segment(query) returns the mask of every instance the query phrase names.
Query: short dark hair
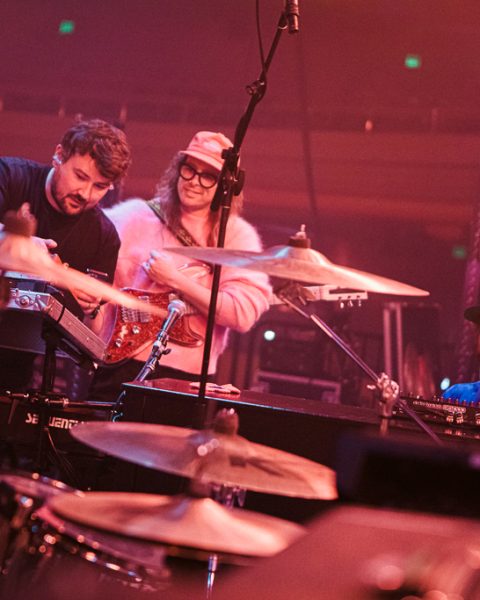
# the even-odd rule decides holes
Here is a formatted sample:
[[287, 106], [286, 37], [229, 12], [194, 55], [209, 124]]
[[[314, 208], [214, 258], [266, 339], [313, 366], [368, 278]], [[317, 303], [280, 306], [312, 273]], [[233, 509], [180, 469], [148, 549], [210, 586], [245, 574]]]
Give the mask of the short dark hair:
[[101, 119], [93, 119], [86, 121], [81, 121], [66, 131], [60, 143], [62, 147], [62, 158], [65, 162], [74, 154], [84, 155], [88, 154], [92, 157], [101, 175], [114, 183], [119, 182], [125, 175], [131, 163], [131, 156], [130, 149], [123, 131]]

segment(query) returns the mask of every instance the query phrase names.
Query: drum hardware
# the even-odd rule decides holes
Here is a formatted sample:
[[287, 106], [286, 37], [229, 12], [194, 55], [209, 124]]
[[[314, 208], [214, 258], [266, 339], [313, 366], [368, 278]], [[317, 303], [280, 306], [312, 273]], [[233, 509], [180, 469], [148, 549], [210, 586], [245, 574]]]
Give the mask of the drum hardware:
[[348, 356], [364, 371], [373, 382], [369, 389], [380, 391], [379, 411], [380, 421], [380, 431], [381, 435], [386, 435], [388, 431], [388, 426], [389, 420], [393, 415], [394, 407], [399, 407], [406, 414], [438, 445], [443, 445], [443, 443], [435, 433], [408, 405], [400, 396], [400, 390], [398, 384], [385, 373], [378, 374], [337, 334], [318, 316], [314, 313], [310, 314], [306, 312], [291, 301], [288, 297], [283, 297], [284, 302], [299, 314], [312, 322], [328, 336]]
[[[115, 500], [99, 495], [99, 505], [92, 504], [85, 512], [91, 515], [87, 524], [96, 527], [105, 527], [106, 521], [92, 521], [95, 515], [110, 513], [117, 527], [121, 526], [123, 535], [143, 536], [177, 546], [191, 546], [204, 552], [208, 564], [207, 579], [207, 598], [211, 598], [212, 590], [219, 562], [224, 560], [223, 554], [266, 555], [274, 549], [264, 548], [260, 531], [253, 533], [246, 547], [240, 538], [232, 538], [227, 515], [243, 517], [248, 521], [249, 515], [242, 510], [232, 508], [235, 501], [242, 503], [247, 489], [261, 492], [308, 498], [333, 499], [337, 497], [334, 472], [326, 467], [289, 453], [252, 443], [238, 435], [238, 417], [233, 410], [222, 410], [217, 414], [213, 429], [199, 431], [176, 427], [122, 422], [77, 424], [70, 432], [76, 439], [113, 456], [141, 465], [190, 478], [192, 490], [202, 489], [202, 493], [214, 496], [215, 500], [205, 497], [200, 500], [182, 496], [172, 499], [167, 507], [165, 521], [172, 520], [171, 532], [148, 522], [147, 517], [151, 511], [153, 518], [160, 519], [161, 513], [153, 495], [127, 495], [128, 503], [133, 498], [143, 506], [139, 521], [146, 524], [138, 529], [134, 519], [128, 525], [128, 514], [135, 514], [127, 510], [126, 515], [109, 511], [101, 502], [106, 501], [121, 510], [122, 497], [117, 494]], [[72, 518], [79, 514], [80, 507], [68, 507], [62, 516]], [[211, 536], [218, 526], [225, 537]], [[242, 535], [248, 534], [248, 528], [241, 527]], [[88, 494], [93, 504], [97, 501], [94, 495]], [[153, 502], [156, 510], [147, 510]], [[249, 546], [254, 541], [255, 550]], [[199, 535], [191, 540], [190, 535]]]
[[81, 492], [64, 484], [63, 482], [48, 478], [37, 473], [6, 472], [0, 474], [0, 529], [2, 533], [0, 541], [0, 571], [3, 576], [8, 572], [9, 564], [15, 550], [26, 543], [28, 529], [32, 515], [49, 498], [59, 494], [70, 493], [81, 496]]
[[[302, 224], [300, 231], [291, 237], [287, 246], [274, 246], [263, 252], [256, 252], [218, 248], [186, 247], [165, 249], [182, 255], [215, 264], [238, 268], [244, 268], [265, 273], [274, 277], [306, 283], [322, 283], [385, 294], [416, 296], [428, 296], [429, 292], [400, 282], [354, 269], [336, 265], [327, 259], [323, 254], [311, 249], [311, 243]], [[379, 405], [381, 435], [386, 435], [388, 428], [388, 420], [392, 415], [394, 406], [400, 406], [436, 444], [441, 445], [441, 440], [400, 397], [398, 384], [384, 373], [378, 375], [356, 354], [352, 348], [321, 319], [316, 315], [307, 313], [292, 301], [287, 287], [287, 292], [283, 294], [281, 288], [275, 293], [285, 304], [316, 325], [331, 339], [366, 373], [373, 382], [373, 389], [377, 389], [382, 393]]]
[[55, 515], [69, 523], [73, 522], [87, 527], [136, 540], [162, 544], [168, 555], [207, 561], [208, 565], [206, 598], [210, 598], [217, 568], [220, 563], [245, 565], [250, 563], [253, 558], [273, 556], [301, 537], [306, 532], [302, 526], [291, 522], [242, 509], [226, 508], [210, 498], [181, 495], [172, 497], [149, 494], [137, 494], [117, 492], [87, 492], [84, 496], [85, 502], [76, 502], [75, 495], [65, 495], [63, 500], [52, 499], [46, 507]]
[[[236, 505], [241, 508], [244, 506], [247, 489], [236, 486], [228, 486], [220, 484], [211, 483], [208, 487], [212, 499], [224, 507], [231, 508]], [[207, 569], [207, 599], [211, 597], [214, 583], [220, 559], [218, 553], [209, 554]]]
[[302, 286], [296, 282], [290, 281], [281, 285], [281, 287], [274, 287], [274, 292], [270, 302], [270, 306], [284, 304], [277, 294], [287, 295], [293, 301], [297, 301], [304, 305], [310, 302], [323, 301], [339, 303], [340, 308], [350, 308], [356, 306], [360, 307], [364, 301], [368, 299], [368, 295], [366, 291], [357, 290], [342, 288], [338, 288], [332, 285], [310, 286]]
[[[206, 248], [195, 246], [164, 249], [178, 254], [216, 265], [215, 274], [219, 277], [218, 267], [224, 266], [261, 272], [279, 279], [304, 283], [325, 284], [362, 291], [396, 295], [419, 296], [428, 296], [429, 292], [397, 281], [351, 268], [335, 265], [322, 254], [312, 249], [310, 239], [306, 236], [305, 227], [303, 224], [299, 231], [291, 237], [287, 246], [274, 246], [262, 252], [226, 249], [221, 247], [215, 248]], [[215, 308], [213, 300], [214, 294], [212, 288], [212, 297], [207, 326], [207, 331], [204, 358], [199, 396], [200, 411], [203, 415], [202, 425], [209, 425], [213, 419], [214, 402], [205, 403], [206, 372], [211, 334], [213, 327]], [[386, 398], [386, 390], [392, 388], [391, 384], [385, 385], [385, 379], [382, 377], [382, 389]], [[372, 373], [376, 384], [381, 380]]]
[[50, 509], [50, 503], [46, 502], [33, 514], [29, 523], [27, 540], [15, 552], [10, 561], [10, 567], [0, 586], [0, 591], [10, 598], [20, 599], [31, 597], [46, 599], [55, 598], [85, 598], [101, 600], [107, 597], [117, 597], [127, 600], [137, 600], [145, 596], [149, 598], [164, 589], [168, 583], [169, 571], [165, 566], [165, 548], [158, 544], [150, 543], [140, 539], [130, 539], [104, 530], [93, 529], [80, 523], [82, 519], [68, 520]]

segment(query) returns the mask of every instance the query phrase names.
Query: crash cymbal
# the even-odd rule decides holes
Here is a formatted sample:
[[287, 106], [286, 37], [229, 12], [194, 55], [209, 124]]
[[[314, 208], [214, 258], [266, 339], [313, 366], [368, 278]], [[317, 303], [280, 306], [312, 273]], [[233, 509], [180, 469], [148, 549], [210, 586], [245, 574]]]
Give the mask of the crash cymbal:
[[86, 422], [73, 427], [70, 431], [75, 438], [103, 452], [136, 464], [202, 481], [240, 487], [259, 492], [298, 497], [329, 500], [337, 497], [335, 474], [331, 469], [299, 456], [251, 442], [236, 434], [222, 433], [212, 430], [195, 430], [177, 427], [140, 423], [118, 422]]
[[229, 267], [242, 268], [262, 272], [274, 277], [306, 283], [315, 284], [330, 284], [343, 288], [347, 288], [377, 293], [410, 296], [427, 296], [430, 292], [390, 279], [351, 268], [336, 265], [330, 261], [322, 254], [310, 248], [277, 245], [260, 252], [216, 248], [189, 247], [165, 248], [165, 250], [205, 262]]
[[10, 225], [13, 231], [6, 228], [0, 232], [0, 269], [6, 271], [17, 271], [38, 277], [63, 289], [71, 290], [80, 289], [89, 294], [110, 302], [147, 313], [154, 313], [164, 317], [164, 311], [154, 305], [144, 302], [129, 294], [124, 293], [105, 283], [85, 274], [57, 263], [48, 252], [36, 244], [31, 238], [24, 234], [15, 232], [15, 221], [14, 226]]
[[174, 496], [162, 496], [151, 494], [112, 492], [87, 492], [82, 496], [66, 494], [52, 498], [46, 506], [61, 517], [87, 526], [133, 538], [155, 542], [170, 546], [193, 548], [208, 552], [260, 557], [272, 556], [283, 550], [305, 533], [304, 528], [288, 521], [242, 509], [225, 507], [210, 498], [197, 498], [184, 495]]

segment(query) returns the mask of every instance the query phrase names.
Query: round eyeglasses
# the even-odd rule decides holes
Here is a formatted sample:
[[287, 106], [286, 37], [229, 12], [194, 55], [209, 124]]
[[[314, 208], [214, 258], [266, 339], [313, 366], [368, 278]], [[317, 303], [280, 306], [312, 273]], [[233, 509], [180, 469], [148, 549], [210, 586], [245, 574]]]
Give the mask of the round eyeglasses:
[[198, 179], [201, 186], [206, 189], [210, 189], [216, 185], [218, 181], [218, 176], [208, 172], [200, 172], [196, 170], [193, 166], [187, 163], [182, 163], [179, 168], [179, 174], [181, 178], [187, 181], [191, 180], [196, 176], [198, 176]]

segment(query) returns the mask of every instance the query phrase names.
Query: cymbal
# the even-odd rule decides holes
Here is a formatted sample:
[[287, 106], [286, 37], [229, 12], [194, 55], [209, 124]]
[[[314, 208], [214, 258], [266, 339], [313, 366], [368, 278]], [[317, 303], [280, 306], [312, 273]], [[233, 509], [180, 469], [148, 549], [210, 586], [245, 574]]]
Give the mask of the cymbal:
[[193, 247], [165, 248], [165, 250], [205, 262], [231, 267], [242, 268], [262, 272], [274, 277], [306, 283], [315, 284], [331, 284], [341, 287], [377, 293], [410, 296], [427, 296], [430, 292], [397, 281], [352, 268], [336, 265], [326, 258], [326, 256], [310, 248], [277, 245], [260, 252], [214, 248]]
[[236, 434], [228, 434], [210, 430], [198, 430], [169, 426], [128, 422], [84, 422], [68, 430], [75, 438], [100, 451], [139, 465], [202, 481], [240, 487], [259, 492], [295, 497], [330, 500], [337, 497], [335, 473], [327, 467], [296, 455], [251, 442]]
[[23, 235], [3, 230], [0, 234], [0, 269], [7, 271], [16, 271], [39, 277], [63, 289], [71, 290], [80, 289], [93, 296], [120, 305], [147, 313], [154, 313], [164, 317], [164, 311], [154, 305], [144, 302], [129, 294], [124, 293], [105, 283], [69, 267], [56, 263], [48, 252], [39, 247], [31, 238]]
[[41, 499], [43, 501], [51, 496], [60, 494], [71, 493], [79, 495], [84, 493], [71, 487], [58, 480], [51, 479], [38, 473], [21, 474], [17, 472], [5, 472], [0, 474], [0, 482], [8, 485], [20, 494], [29, 498]]
[[208, 552], [260, 557], [272, 556], [283, 550], [306, 532], [304, 528], [288, 521], [242, 509], [225, 507], [210, 498], [197, 498], [184, 495], [172, 496], [162, 496], [150, 494], [115, 492], [87, 492], [82, 496], [67, 494], [51, 498], [46, 505], [60, 517], [91, 527], [130, 537], [173, 546], [199, 549]]

